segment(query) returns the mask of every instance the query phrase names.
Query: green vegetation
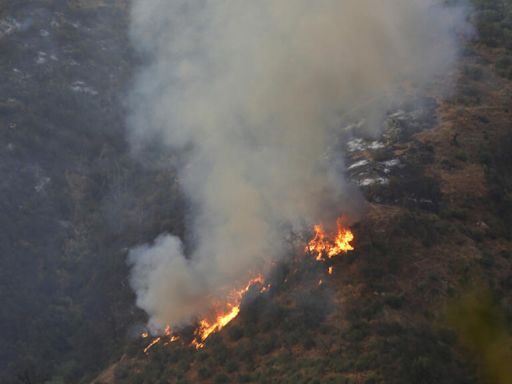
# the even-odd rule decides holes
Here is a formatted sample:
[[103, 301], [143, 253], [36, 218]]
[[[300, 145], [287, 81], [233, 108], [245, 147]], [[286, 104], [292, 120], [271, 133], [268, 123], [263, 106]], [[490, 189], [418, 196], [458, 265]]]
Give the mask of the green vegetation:
[[512, 49], [512, 3], [508, 0], [472, 0], [476, 10], [474, 17], [478, 32], [478, 39], [483, 43], [492, 48], [503, 47], [508, 49]]
[[472, 0], [476, 10], [474, 17], [478, 32], [478, 40], [482, 43], [494, 50], [494, 54], [498, 56], [495, 63], [496, 72], [501, 76], [512, 80], [512, 3], [508, 0]]
[[[173, 155], [156, 148], [141, 154], [142, 161], [134, 161], [124, 137], [126, 111], [122, 98], [135, 63], [127, 41], [126, 3], [120, 1], [43, 1], [45, 9], [62, 12], [55, 17], [59, 27], [51, 28], [52, 47], [61, 47], [57, 61], [37, 65], [32, 46], [24, 46], [50, 25], [36, 20], [32, 28], [10, 39], [0, 39], [0, 72], [3, 88], [0, 92], [0, 134], [3, 145], [0, 156], [2, 206], [0, 252], [0, 326], [0, 383], [47, 384], [91, 383], [101, 370], [115, 364], [102, 378], [105, 384], [202, 383], [302, 383], [381, 384], [510, 382], [508, 346], [512, 327], [512, 227], [512, 146], [510, 102], [512, 71], [512, 2], [503, 0], [475, 0], [473, 20], [479, 33], [465, 51], [456, 95], [441, 106], [449, 127], [435, 127], [425, 139], [411, 129], [396, 148], [378, 151], [376, 161], [387, 161], [402, 153], [400, 173], [390, 175], [390, 184], [366, 189], [369, 212], [355, 228], [356, 251], [330, 261], [335, 268], [334, 276], [326, 276], [324, 265], [306, 259], [278, 265], [270, 278], [272, 290], [243, 304], [240, 316], [222, 332], [209, 338], [205, 348], [199, 351], [179, 343], [157, 345], [146, 355], [142, 352], [147, 342], [136, 337], [146, 317], [134, 307], [125, 260], [128, 247], [148, 241], [163, 232], [182, 234], [185, 212], [173, 169], [161, 166]], [[0, 1], [0, 17], [7, 15], [23, 20], [37, 8], [31, 1]], [[96, 97], [69, 89], [77, 79], [94, 88]], [[475, 279], [483, 293], [465, 289]], [[84, 30], [71, 24], [78, 19]], [[449, 311], [440, 304], [450, 302]]]
[[[120, 345], [124, 343], [132, 325], [143, 318], [132, 308], [133, 298], [127, 282], [126, 246], [163, 230], [180, 230], [168, 219], [176, 211], [176, 200], [169, 199], [167, 193], [176, 188], [167, 176], [170, 172], [150, 170], [133, 160], [123, 137], [125, 123], [121, 97], [132, 67], [126, 32], [126, 18], [99, 6], [92, 17], [85, 17], [72, 1], [54, 1], [34, 2], [22, 1], [0, 1], [0, 18], [10, 17], [27, 24], [27, 29], [0, 39], [0, 73], [2, 84], [0, 95], [0, 134], [1, 138], [0, 165], [3, 177], [0, 189], [2, 195], [0, 256], [0, 322], [1, 328], [0, 383], [75, 383], [94, 375], [111, 360], [120, 358]], [[76, 91], [71, 88], [78, 79], [93, 88], [97, 95]], [[37, 63], [38, 50], [46, 52], [45, 62]], [[102, 50], [99, 43], [112, 47], [107, 51]], [[71, 24], [78, 20], [84, 31]], [[43, 29], [50, 34], [43, 39], [40, 35]], [[121, 9], [123, 2], [116, 2], [115, 9]]]

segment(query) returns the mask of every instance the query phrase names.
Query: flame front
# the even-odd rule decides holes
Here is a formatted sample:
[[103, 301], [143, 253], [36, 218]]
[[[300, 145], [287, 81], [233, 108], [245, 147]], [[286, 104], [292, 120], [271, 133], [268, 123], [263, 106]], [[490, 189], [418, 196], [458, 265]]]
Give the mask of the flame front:
[[305, 251], [314, 255], [317, 261], [324, 261], [326, 256], [332, 258], [340, 254], [345, 253], [354, 249], [350, 243], [354, 240], [354, 235], [352, 231], [344, 226], [343, 223], [344, 219], [342, 217], [337, 219], [337, 232], [331, 236], [327, 235], [322, 225], [319, 224], [314, 226], [315, 237], [309, 242], [305, 248]]
[[157, 337], [149, 344], [144, 348], [144, 353], [146, 353], [147, 354], [151, 348], [155, 345], [160, 342], [161, 338], [162, 337]]
[[207, 319], [204, 319], [199, 322], [199, 327], [196, 329], [195, 334], [200, 340], [194, 339], [192, 343], [197, 349], [203, 348], [206, 340], [212, 333], [220, 331], [223, 328], [235, 318], [237, 317], [240, 311], [239, 304], [231, 308], [227, 313], [219, 315], [217, 317], [214, 321], [210, 323]]
[[[191, 343], [198, 349], [203, 348], [205, 340], [213, 333], [219, 331], [237, 317], [240, 311], [240, 304], [244, 296], [254, 284], [264, 285], [264, 278], [261, 276], [251, 279], [247, 285], [243, 289], [233, 292], [230, 296], [231, 301], [224, 305], [224, 309], [220, 311], [216, 311], [216, 314], [213, 319], [202, 319], [199, 323], [199, 325], [195, 332], [196, 338]], [[270, 286], [263, 286], [260, 290], [260, 292], [265, 292]]]
[[[270, 290], [271, 284], [264, 284], [264, 278], [260, 275], [250, 280], [242, 289], [232, 291], [225, 302], [213, 306], [210, 311], [210, 315], [202, 319], [198, 322], [198, 326], [194, 333], [195, 337], [191, 344], [197, 349], [204, 348], [206, 339], [212, 334], [221, 330], [239, 315], [241, 302], [244, 296], [249, 290], [251, 286], [257, 284], [261, 285], [260, 294]], [[317, 261], [324, 262], [326, 256], [330, 259], [340, 254], [345, 253], [354, 249], [350, 243], [354, 240], [354, 236], [351, 230], [347, 228], [343, 225], [344, 219], [342, 217], [337, 220], [337, 232], [332, 234], [327, 234], [322, 225], [314, 225], [315, 237], [305, 246], [305, 251], [314, 255]], [[173, 335], [171, 328], [167, 326], [164, 332], [169, 341], [165, 345], [180, 340], [179, 336]], [[147, 354], [151, 348], [161, 341], [162, 337], [157, 337], [143, 350]], [[329, 275], [334, 274], [334, 267], [330, 266], [328, 270]], [[142, 337], [145, 338], [149, 336], [148, 332], [143, 332]], [[322, 285], [324, 280], [320, 280], [318, 285]]]
[[[260, 275], [250, 280], [245, 287], [239, 290], [235, 290], [230, 294], [227, 303], [219, 304], [210, 310], [214, 314], [199, 321], [198, 326], [194, 333], [195, 339], [190, 343], [197, 349], [204, 348], [206, 339], [213, 333], [218, 332], [239, 315], [241, 302], [244, 296], [254, 284], [260, 284], [260, 294], [269, 290], [271, 285], [269, 284], [264, 285], [264, 278]], [[171, 327], [167, 325], [164, 331], [164, 336], [168, 341], [163, 345], [167, 345], [180, 340], [180, 336], [173, 334]], [[144, 353], [148, 354], [151, 348], [158, 344], [162, 339], [162, 335], [152, 340], [144, 349]], [[149, 333], [145, 330], [141, 335], [142, 339], [149, 337]]]

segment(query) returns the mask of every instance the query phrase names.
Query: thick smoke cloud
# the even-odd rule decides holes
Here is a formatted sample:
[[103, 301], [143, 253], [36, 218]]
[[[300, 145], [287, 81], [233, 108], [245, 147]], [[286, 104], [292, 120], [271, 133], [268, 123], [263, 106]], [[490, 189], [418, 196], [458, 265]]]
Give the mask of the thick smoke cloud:
[[367, 129], [378, 133], [379, 122], [388, 107], [405, 96], [405, 89], [428, 87], [431, 80], [452, 70], [457, 58], [457, 41], [455, 29], [463, 25], [463, 11], [459, 8], [446, 8], [434, 0], [156, 0], [134, 0], [132, 16], [133, 41], [147, 59], [147, 64], [138, 77], [132, 95], [131, 138], [136, 148], [156, 138], [169, 147], [186, 150], [186, 163], [180, 170], [180, 182], [192, 209], [191, 230], [193, 242], [190, 254], [184, 255], [182, 241], [165, 233], [152, 244], [132, 250], [128, 260], [132, 266], [132, 285], [137, 294], [137, 304], [149, 314], [153, 325], [183, 325], [202, 315], [213, 302], [257, 273], [264, 272], [283, 251], [281, 226], [290, 225], [297, 231], [350, 209], [352, 194], [340, 171], [344, 165], [335, 141], [342, 126], [355, 117], [365, 117]]

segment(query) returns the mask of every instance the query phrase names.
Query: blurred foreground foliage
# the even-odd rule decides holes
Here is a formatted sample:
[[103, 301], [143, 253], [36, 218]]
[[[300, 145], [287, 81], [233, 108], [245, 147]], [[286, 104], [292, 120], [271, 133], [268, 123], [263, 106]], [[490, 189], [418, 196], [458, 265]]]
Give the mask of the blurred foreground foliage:
[[504, 384], [512, 383], [512, 335], [509, 323], [506, 318], [506, 314], [495, 298], [491, 291], [481, 284], [466, 289], [463, 294], [447, 303], [444, 312], [445, 322], [457, 335], [461, 344], [472, 356], [475, 363], [479, 366], [481, 375], [485, 383]]

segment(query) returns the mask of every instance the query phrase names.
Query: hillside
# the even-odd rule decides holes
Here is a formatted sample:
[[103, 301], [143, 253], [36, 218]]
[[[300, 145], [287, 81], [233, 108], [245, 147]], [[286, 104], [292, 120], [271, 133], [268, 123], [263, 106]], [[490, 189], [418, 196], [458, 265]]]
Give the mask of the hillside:
[[[368, 202], [366, 213], [353, 228], [356, 235], [355, 251], [332, 260], [334, 275], [326, 275], [326, 268], [305, 257], [299, 247], [292, 251], [295, 260], [276, 269], [276, 276], [269, 278], [273, 288], [242, 308], [241, 315], [224, 330], [208, 340], [205, 349], [198, 351], [179, 342], [166, 346], [158, 344], [144, 355], [145, 339], [133, 343], [118, 363], [98, 379], [97, 383], [203, 382], [208, 383], [247, 382], [270, 383], [452, 383], [487, 382], [486, 349], [470, 337], [464, 349], [457, 341], [467, 323], [482, 321], [481, 327], [505, 310], [506, 330], [511, 324], [511, 253], [510, 158], [512, 139], [510, 131], [512, 83], [496, 72], [496, 62], [503, 58], [503, 50], [476, 41], [470, 46], [461, 66], [456, 94], [448, 100], [435, 105], [430, 125], [394, 113], [382, 140], [383, 147], [362, 139], [351, 153], [353, 168], [348, 167], [353, 179], [361, 185]], [[445, 305], [455, 308], [463, 302], [466, 294], [474, 294], [482, 300], [470, 303], [463, 318], [450, 321], [452, 315]], [[489, 382], [506, 383], [510, 375], [493, 366]], [[489, 290], [492, 300], [488, 302], [485, 290]], [[498, 336], [510, 339], [510, 332]], [[482, 320], [480, 311], [488, 312]]]
[[265, 293], [252, 288], [242, 303], [240, 315], [219, 332], [208, 338], [204, 349], [197, 350], [189, 345], [194, 329], [181, 330], [179, 341], [167, 344], [160, 342], [144, 354], [149, 339], [139, 337], [147, 316], [137, 308], [128, 280], [127, 251], [132, 247], [152, 240], [162, 232], [183, 235], [186, 210], [173, 166], [177, 155], [156, 145], [134, 158], [126, 130], [126, 95], [137, 67], [145, 61], [133, 51], [128, 39], [128, 1], [87, 1], [73, 0], [19, 1], [0, 0], [0, 74], [3, 86], [0, 97], [2, 227], [0, 266], [0, 343], [0, 382], [10, 383], [266, 383], [511, 383], [512, 317], [512, 3], [507, 0], [475, 0], [471, 18], [476, 30], [458, 66], [454, 93], [444, 98], [437, 94], [417, 95], [388, 112], [381, 138], [355, 137], [346, 146], [347, 177], [363, 192], [365, 211], [353, 225], [355, 250], [319, 264], [302, 250], [309, 234], [290, 235], [288, 255], [265, 280], [272, 285]]
[[[127, 6], [124, 2], [42, 1], [4, 1], [0, 2], [0, 73], [2, 85], [0, 92], [1, 182], [0, 300], [2, 304], [0, 315], [2, 349], [0, 353], [0, 382], [41, 383], [61, 374], [70, 382], [75, 382], [106, 364], [125, 340], [126, 331], [135, 320], [132, 295], [127, 282], [128, 269], [125, 262], [126, 248], [164, 229], [175, 230], [168, 218], [180, 211], [166, 193], [173, 188], [172, 170], [164, 169], [157, 171], [132, 157], [124, 134], [125, 116], [124, 97], [135, 61], [127, 37]], [[149, 157], [148, 161], [157, 164], [159, 159]]]

